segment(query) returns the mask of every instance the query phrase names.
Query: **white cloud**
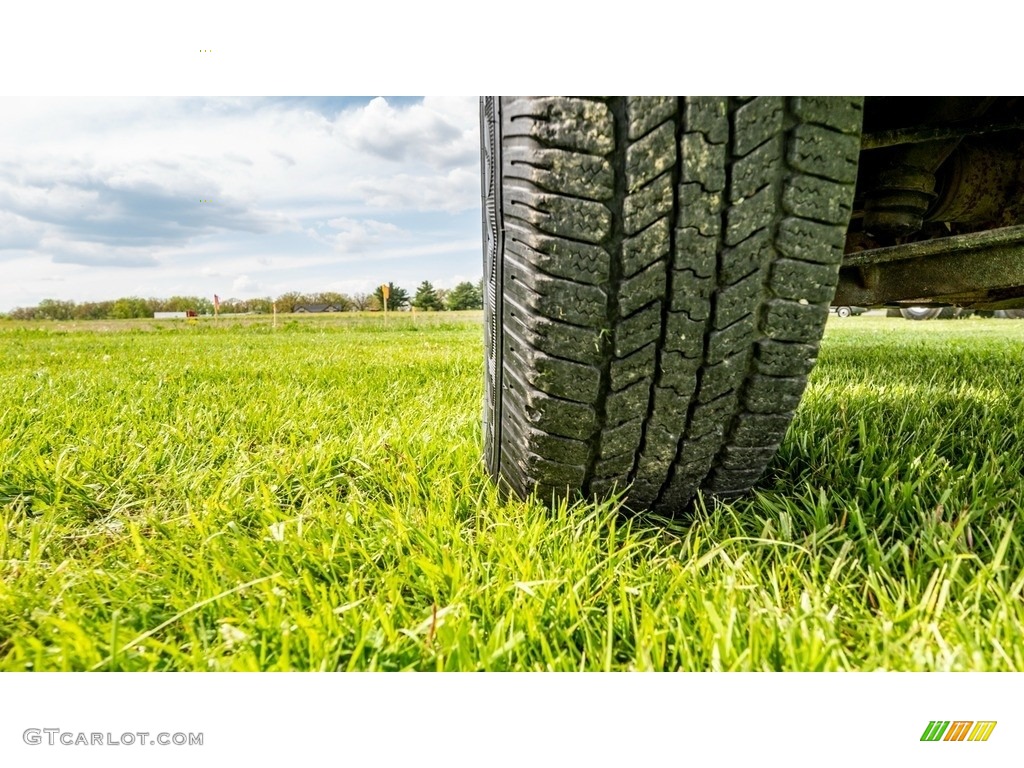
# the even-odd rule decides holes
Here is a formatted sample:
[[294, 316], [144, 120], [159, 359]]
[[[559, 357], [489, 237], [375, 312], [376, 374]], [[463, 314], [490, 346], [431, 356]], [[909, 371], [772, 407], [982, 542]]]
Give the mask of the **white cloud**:
[[314, 236], [338, 251], [344, 253], [348, 253], [355, 250], [364, 249], [373, 244], [397, 237], [401, 237], [403, 233], [395, 224], [369, 219], [356, 219], [345, 217], [337, 217], [327, 221], [326, 226], [330, 231], [326, 233], [314, 232]]
[[[479, 207], [477, 100], [447, 97], [414, 102], [375, 100], [369, 102], [259, 99], [25, 99], [8, 101], [0, 128], [0, 262], [19, 261], [18, 276], [0, 282], [0, 310], [42, 299], [41, 280], [66, 279], [71, 298], [86, 300], [129, 294], [209, 293], [212, 284], [271, 287], [285, 283], [376, 285], [382, 270], [403, 270], [416, 283], [436, 271], [436, 265], [453, 259], [452, 272], [474, 269]], [[436, 264], [427, 273], [422, 258]]]
[[359, 180], [352, 185], [364, 198], [369, 207], [386, 209], [412, 209], [420, 211], [438, 210], [453, 213], [479, 205], [479, 177], [476, 169], [455, 168], [442, 176], [423, 177], [400, 173], [391, 176]]
[[362, 109], [341, 112], [333, 128], [350, 146], [390, 161], [424, 163], [436, 169], [447, 170], [471, 163], [479, 152], [477, 133], [466, 119], [469, 104], [476, 104], [476, 99], [425, 99], [422, 104], [406, 107], [393, 107], [383, 97], [377, 97]]
[[366, 294], [371, 293], [376, 289], [378, 283], [369, 278], [354, 278], [356, 279], [339, 280], [333, 281], [327, 284], [327, 290], [352, 295], [358, 293], [362, 293]]
[[159, 262], [155, 254], [149, 248], [113, 247], [97, 243], [46, 237], [40, 242], [39, 251], [50, 256], [54, 264], [71, 264], [98, 267], [157, 267]]
[[270, 153], [272, 156], [277, 158], [288, 166], [296, 166], [296, 160], [291, 156], [284, 152], [275, 150], [271, 150]]
[[5, 251], [10, 252], [35, 248], [48, 229], [45, 224], [20, 215], [8, 210], [0, 210], [0, 260], [4, 258]]
[[258, 282], [254, 280], [247, 275], [240, 275], [232, 282], [232, 289], [235, 294], [246, 294], [250, 295], [260, 290], [261, 286]]
[[475, 285], [480, 280], [480, 274], [474, 275], [457, 274], [453, 275], [439, 275], [430, 280], [435, 288], [439, 288], [450, 289], [463, 282], [469, 282]]

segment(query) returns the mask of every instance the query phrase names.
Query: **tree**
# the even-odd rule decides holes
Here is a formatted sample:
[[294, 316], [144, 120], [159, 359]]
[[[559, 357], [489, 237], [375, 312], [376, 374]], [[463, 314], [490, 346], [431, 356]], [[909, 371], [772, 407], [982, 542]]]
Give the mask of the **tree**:
[[418, 288], [412, 304], [416, 309], [423, 311], [438, 311], [444, 308], [443, 304], [432, 285], [429, 281], [423, 281]]
[[351, 295], [352, 309], [359, 311], [365, 311], [371, 308], [374, 297], [370, 295], [360, 292], [358, 292]]
[[267, 314], [272, 312], [272, 300], [268, 297], [257, 297], [249, 300], [249, 311], [261, 314]]
[[112, 318], [117, 319], [140, 318], [151, 317], [152, 315], [146, 300], [138, 297], [126, 297], [115, 300], [110, 313]]
[[304, 295], [296, 292], [288, 292], [277, 297], [276, 301], [278, 312], [285, 313], [290, 313], [294, 311], [294, 306], [309, 303]]
[[37, 319], [37, 307], [33, 306], [34, 307], [15, 307], [9, 314], [9, 318], [17, 320], [32, 320]]
[[198, 301], [197, 297], [185, 296], [173, 296], [162, 302], [162, 307], [161, 311], [167, 311], [178, 312], [191, 310], [195, 311], [199, 308], [197, 305]]
[[336, 292], [320, 292], [311, 297], [316, 300], [310, 303], [333, 305], [340, 311], [347, 311], [351, 306], [351, 300], [344, 294]]
[[242, 314], [248, 311], [248, 308], [246, 300], [230, 297], [225, 299], [220, 299], [220, 314]]
[[448, 309], [453, 310], [482, 309], [483, 305], [483, 301], [482, 292], [475, 286], [468, 281], [460, 283], [454, 288], [450, 292], [447, 298]]
[[[409, 304], [409, 297], [407, 292], [403, 289], [389, 282], [389, 297], [387, 303], [388, 310], [392, 311], [396, 311]], [[383, 309], [383, 295], [380, 285], [375, 290], [373, 295], [376, 300], [376, 306]]]
[[68, 320], [72, 319], [75, 306], [74, 302], [51, 299], [43, 299], [36, 309], [36, 318], [56, 320]]
[[101, 302], [87, 302], [79, 304], [75, 307], [74, 318], [78, 320], [90, 320], [107, 319], [111, 317], [111, 313], [113, 302], [109, 301]]

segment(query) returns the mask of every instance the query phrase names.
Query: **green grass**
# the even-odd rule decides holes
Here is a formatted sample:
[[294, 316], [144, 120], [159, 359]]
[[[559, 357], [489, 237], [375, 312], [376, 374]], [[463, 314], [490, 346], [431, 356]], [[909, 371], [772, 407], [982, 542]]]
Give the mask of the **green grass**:
[[1024, 670], [1024, 322], [980, 320], [917, 323], [869, 317], [830, 322], [819, 365], [782, 449], [752, 497], [726, 505], [701, 507], [695, 522], [627, 518], [611, 503], [565, 505], [549, 513], [539, 503], [500, 499], [481, 468], [482, 333], [478, 314], [284, 320], [275, 332], [265, 322], [0, 324], [0, 669], [9, 670], [478, 670], [675, 669], [698, 670]]

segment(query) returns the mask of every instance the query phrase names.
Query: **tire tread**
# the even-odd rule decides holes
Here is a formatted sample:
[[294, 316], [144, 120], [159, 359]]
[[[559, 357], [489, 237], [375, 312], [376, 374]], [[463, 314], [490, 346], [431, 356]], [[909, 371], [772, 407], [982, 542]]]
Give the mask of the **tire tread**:
[[502, 194], [500, 216], [504, 238], [501, 371], [489, 372], [506, 414], [494, 432], [500, 446], [489, 470], [522, 496], [534, 492], [552, 500], [576, 493], [591, 496], [627, 488], [627, 505], [680, 514], [699, 490], [725, 495], [743, 491], [759, 478], [777, 449], [805, 388], [837, 277], [856, 176], [862, 106], [857, 99], [616, 97], [586, 98], [503, 98], [489, 118], [500, 124]]

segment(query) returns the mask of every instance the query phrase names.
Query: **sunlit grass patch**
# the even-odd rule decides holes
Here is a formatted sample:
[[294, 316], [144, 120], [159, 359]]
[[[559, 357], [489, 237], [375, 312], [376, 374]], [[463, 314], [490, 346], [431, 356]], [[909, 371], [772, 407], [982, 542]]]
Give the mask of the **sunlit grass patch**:
[[550, 512], [537, 502], [502, 499], [481, 467], [482, 333], [478, 315], [337, 318], [207, 323], [154, 330], [130, 324], [108, 328], [2, 325], [0, 339], [0, 669], [138, 670], [397, 669], [501, 670], [654, 669], [830, 670], [835, 669], [1023, 669], [1024, 323], [990, 320], [919, 323], [867, 317], [831, 322], [806, 397], [777, 458], [753, 495], [726, 505], [703, 499], [693, 520], [669, 521], [624, 516], [614, 502], [563, 504]]

